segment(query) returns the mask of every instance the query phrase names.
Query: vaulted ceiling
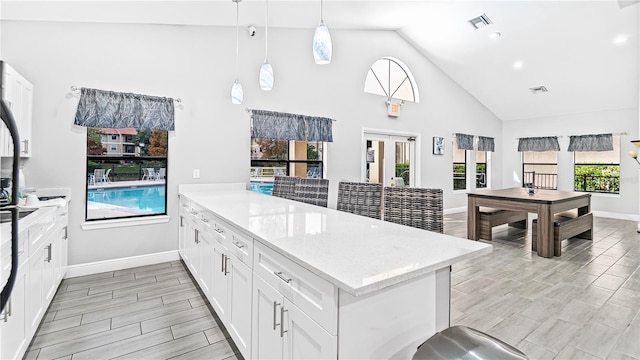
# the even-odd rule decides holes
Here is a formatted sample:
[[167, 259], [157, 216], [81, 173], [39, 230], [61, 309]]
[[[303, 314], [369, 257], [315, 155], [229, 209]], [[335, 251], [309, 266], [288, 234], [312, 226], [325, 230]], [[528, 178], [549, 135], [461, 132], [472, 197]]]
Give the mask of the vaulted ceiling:
[[[402, 37], [502, 120], [515, 120], [618, 109], [637, 108], [639, 100], [639, 24], [640, 6], [634, 0], [578, 1], [446, 1], [348, 1], [326, 0], [324, 4], [324, 19], [330, 29], [381, 29], [397, 31]], [[235, 5], [231, 0], [203, 1], [4, 1], [0, 3], [0, 17], [6, 20], [26, 20], [200, 25], [235, 26]], [[269, 26], [283, 28], [314, 28], [319, 23], [320, 1], [280, 1], [270, 0], [269, 5]], [[264, 0], [245, 0], [240, 3], [240, 21], [242, 25], [264, 26]], [[476, 30], [468, 20], [485, 14], [492, 23]], [[534, 93], [529, 88], [544, 86], [549, 92]]]

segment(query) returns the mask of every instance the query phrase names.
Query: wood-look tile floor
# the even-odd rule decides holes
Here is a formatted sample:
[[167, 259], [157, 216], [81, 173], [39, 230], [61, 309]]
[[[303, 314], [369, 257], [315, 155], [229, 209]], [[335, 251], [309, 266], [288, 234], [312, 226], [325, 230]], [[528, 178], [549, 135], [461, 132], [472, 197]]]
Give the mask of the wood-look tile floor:
[[63, 280], [26, 354], [25, 359], [232, 359], [242, 358], [229, 338], [228, 334], [180, 261], [153, 265], [73, 278]]
[[[640, 235], [636, 231], [636, 222], [594, 217], [594, 240], [571, 239], [563, 242], [562, 256], [551, 259], [542, 258], [531, 252], [531, 231], [511, 228], [505, 225], [494, 228], [493, 253], [454, 265], [452, 273], [451, 325], [467, 325], [494, 336], [516, 347], [533, 359], [613, 359], [640, 360]], [[466, 213], [445, 216], [445, 233], [466, 238]]]
[[[563, 255], [552, 259], [541, 258], [530, 251], [531, 232], [502, 226], [494, 229], [493, 253], [454, 265], [452, 275], [451, 323], [474, 327], [517, 347], [533, 359], [603, 359], [640, 360], [640, 236], [636, 231], [636, 222], [594, 217], [594, 241], [575, 239], [564, 242]], [[235, 359], [241, 356], [181, 263], [172, 262], [64, 280], [25, 358], [30, 359], [105, 359], [112, 358], [151, 359]], [[445, 233], [466, 238], [466, 212], [445, 216]]]

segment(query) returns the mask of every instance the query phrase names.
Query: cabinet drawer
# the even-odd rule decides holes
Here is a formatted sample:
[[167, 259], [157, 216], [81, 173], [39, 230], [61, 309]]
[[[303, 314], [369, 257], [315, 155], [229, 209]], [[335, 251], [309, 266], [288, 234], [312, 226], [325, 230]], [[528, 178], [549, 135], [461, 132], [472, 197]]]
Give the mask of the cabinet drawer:
[[214, 231], [224, 239], [226, 247], [230, 253], [234, 255], [250, 268], [253, 268], [253, 239], [241, 233], [224, 221], [218, 218], [216, 218]]
[[254, 272], [276, 289], [332, 335], [337, 335], [337, 290], [335, 286], [306, 269], [256, 241], [254, 245]]
[[37, 211], [39, 217], [37, 221], [27, 228], [24, 232], [28, 233], [28, 238], [29, 256], [33, 256], [44, 243], [48, 236], [53, 233], [52, 229], [56, 226], [55, 212], [55, 208], [42, 208]]

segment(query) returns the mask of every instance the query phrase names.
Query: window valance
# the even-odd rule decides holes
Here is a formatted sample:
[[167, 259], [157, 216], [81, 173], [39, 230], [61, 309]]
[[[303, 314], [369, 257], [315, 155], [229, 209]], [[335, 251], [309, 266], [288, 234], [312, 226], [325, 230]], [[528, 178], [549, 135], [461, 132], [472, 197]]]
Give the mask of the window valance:
[[478, 136], [478, 146], [477, 144], [478, 151], [487, 151], [494, 152], [495, 150], [495, 145], [494, 138], [490, 137], [488, 137]]
[[613, 136], [610, 132], [609, 134], [598, 134], [575, 136], [570, 136], [570, 142], [568, 148], [568, 152], [581, 151], [609, 151], [613, 150]]
[[474, 136], [472, 135], [458, 133], [455, 134], [456, 138], [456, 142], [458, 149], [470, 150], [474, 150]]
[[551, 137], [540, 137], [520, 138], [518, 144], [518, 152], [529, 151], [560, 151], [559, 144], [556, 135]]
[[264, 110], [251, 110], [252, 134], [252, 138], [263, 138], [279, 140], [292, 140], [333, 142], [332, 131], [332, 119], [323, 117], [316, 117], [296, 114], [276, 112]]
[[87, 127], [102, 128], [129, 128], [155, 130], [174, 130], [175, 125], [174, 108], [174, 100], [170, 98], [152, 96], [129, 93], [124, 93], [85, 88], [81, 88], [81, 93], [75, 118], [74, 124]]

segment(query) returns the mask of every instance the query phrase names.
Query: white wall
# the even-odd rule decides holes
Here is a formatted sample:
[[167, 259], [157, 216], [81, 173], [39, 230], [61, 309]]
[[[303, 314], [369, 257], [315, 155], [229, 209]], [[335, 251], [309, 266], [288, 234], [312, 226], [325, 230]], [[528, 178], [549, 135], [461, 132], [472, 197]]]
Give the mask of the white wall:
[[638, 164], [626, 152], [634, 148], [629, 142], [638, 132], [638, 109], [628, 109], [534, 119], [515, 121], [505, 121], [503, 125], [503, 148], [505, 149], [503, 159], [503, 175], [502, 184], [506, 187], [521, 186], [522, 167], [521, 155], [517, 150], [518, 138], [525, 137], [548, 136], [562, 136], [558, 139], [561, 150], [558, 154], [558, 186], [560, 190], [573, 190], [573, 153], [567, 151], [570, 135], [579, 135], [605, 133], [617, 133], [626, 132], [630, 135], [621, 136], [620, 168], [621, 173], [620, 186], [620, 195], [596, 194], [592, 195], [592, 210], [597, 214], [617, 217], [627, 219], [636, 219], [638, 212]]
[[[444, 157], [431, 155], [432, 136], [450, 137], [455, 132], [497, 137], [493, 185], [500, 187], [501, 121], [393, 32], [373, 31], [332, 31], [334, 42], [334, 60], [329, 66], [314, 65], [311, 50], [312, 30], [270, 29], [269, 58], [275, 70], [275, 89], [268, 93], [258, 90], [258, 71], [264, 57], [264, 39], [261, 31], [251, 39], [245, 31], [240, 32], [240, 77], [245, 93], [245, 103], [240, 106], [230, 104], [230, 89], [235, 77], [235, 29], [187, 26], [128, 25], [2, 21], [2, 45], [4, 58], [35, 85], [33, 157], [24, 165], [28, 185], [39, 187], [71, 186], [73, 199], [70, 205], [70, 264], [79, 264], [177, 249], [177, 183], [248, 182], [249, 162], [249, 119], [244, 107], [334, 117], [334, 142], [327, 147], [327, 173], [331, 183], [330, 204], [335, 204], [337, 182], [344, 179], [360, 181], [361, 137], [363, 127], [420, 133], [422, 142], [422, 186], [445, 189], [445, 208], [466, 206], [466, 194], [452, 194], [450, 141]], [[176, 111], [176, 132], [170, 135], [167, 195], [171, 222], [167, 224], [84, 231], [79, 226], [84, 220], [86, 131], [72, 124], [78, 98], [69, 91], [71, 85], [182, 98], [184, 106]], [[364, 79], [370, 65], [381, 56], [396, 56], [411, 68], [418, 84], [422, 102], [405, 104], [399, 119], [388, 119], [383, 98], [363, 93]], [[200, 180], [190, 179], [193, 168], [201, 169]]]

